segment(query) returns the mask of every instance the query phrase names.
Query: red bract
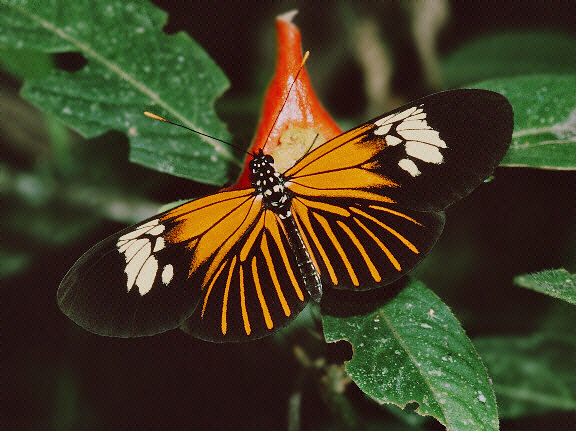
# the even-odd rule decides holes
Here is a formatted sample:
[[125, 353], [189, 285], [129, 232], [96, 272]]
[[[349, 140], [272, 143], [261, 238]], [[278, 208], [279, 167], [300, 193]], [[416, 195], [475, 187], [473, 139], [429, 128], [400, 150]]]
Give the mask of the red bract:
[[[261, 149], [274, 157], [277, 171], [281, 172], [285, 170], [308, 150], [313, 141], [315, 146], [342, 133], [341, 130], [323, 108], [314, 92], [305, 68], [300, 72], [297, 82], [290, 88], [302, 62], [301, 38], [299, 29], [291, 21], [296, 12], [290, 12], [277, 17], [276, 22], [278, 56], [275, 74], [265, 96], [261, 119], [250, 152], [254, 153]], [[230, 189], [250, 187], [248, 164], [250, 156], [245, 165], [244, 170], [238, 181]]]

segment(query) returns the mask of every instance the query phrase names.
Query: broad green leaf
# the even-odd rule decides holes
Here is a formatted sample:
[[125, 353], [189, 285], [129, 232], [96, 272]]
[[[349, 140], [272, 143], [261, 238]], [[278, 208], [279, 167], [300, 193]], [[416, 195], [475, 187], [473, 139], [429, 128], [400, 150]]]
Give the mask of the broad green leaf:
[[23, 96], [42, 109], [52, 113], [87, 137], [94, 137], [110, 130], [124, 131], [130, 139], [130, 160], [161, 171], [211, 184], [222, 185], [227, 181], [234, 164], [239, 165], [230, 148], [221, 143], [145, 117], [142, 111], [150, 111], [184, 125], [225, 140], [230, 138], [214, 112], [214, 101], [229, 85], [225, 76], [199, 45], [183, 32], [169, 37], [161, 31], [167, 15], [147, 2], [128, 2], [120, 0], [104, 0], [95, 2], [0, 0], [2, 7], [0, 45], [51, 52], [80, 52], [89, 62], [82, 69], [72, 73], [58, 70], [41, 80], [25, 82]]
[[571, 75], [535, 75], [486, 81], [473, 85], [474, 88], [489, 89], [500, 93], [507, 97], [514, 109], [515, 125], [511, 145], [500, 166], [517, 166], [550, 169], [576, 170], [576, 75]]
[[496, 337], [474, 339], [474, 344], [485, 362], [492, 377], [501, 418], [515, 418], [538, 414], [553, 410], [576, 410], [576, 337], [569, 335], [537, 334], [529, 337]]
[[510, 32], [483, 36], [464, 44], [442, 60], [441, 66], [446, 87], [451, 88], [482, 80], [528, 74], [537, 74], [552, 73], [563, 74], [576, 72], [576, 39], [568, 35], [557, 33], [538, 31], [530, 32]]
[[0, 64], [5, 70], [21, 79], [39, 79], [43, 78], [53, 71], [54, 63], [52, 56], [47, 53], [33, 49], [17, 49], [4, 46], [0, 46]]
[[556, 270], [547, 270], [537, 273], [520, 275], [514, 278], [515, 284], [527, 288], [561, 299], [576, 305], [576, 275], [570, 273], [564, 269], [558, 269]]
[[498, 430], [498, 418], [495, 398], [486, 369], [467, 336], [449, 309], [437, 296], [418, 281], [413, 281], [388, 304], [367, 315], [345, 317], [323, 316], [324, 331], [327, 342], [347, 340], [353, 345], [354, 356], [346, 367], [348, 373], [362, 391], [382, 403], [393, 403], [403, 408], [410, 402], [419, 402], [418, 414], [433, 416], [446, 426], [448, 430]]

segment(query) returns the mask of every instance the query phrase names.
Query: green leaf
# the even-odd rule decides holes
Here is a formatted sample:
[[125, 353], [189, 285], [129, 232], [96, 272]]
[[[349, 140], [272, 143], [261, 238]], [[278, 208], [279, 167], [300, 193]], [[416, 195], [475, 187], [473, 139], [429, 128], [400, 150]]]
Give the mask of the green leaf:
[[556, 270], [547, 270], [537, 273], [520, 275], [514, 278], [515, 284], [527, 288], [543, 293], [556, 298], [562, 299], [572, 304], [576, 304], [576, 275], [570, 273], [564, 269], [558, 269]]
[[128, 2], [120, 0], [106, 0], [95, 2], [72, 2], [61, 0], [48, 0], [40, 2], [21, 0], [0, 0], [2, 5], [0, 45], [39, 50], [46, 52], [80, 52], [89, 62], [81, 70], [71, 73], [59, 70], [40, 80], [26, 82], [22, 95], [43, 110], [50, 112], [87, 137], [94, 137], [110, 130], [124, 131], [130, 139], [132, 161], [171, 174], [221, 186], [227, 181], [233, 164], [239, 165], [230, 148], [221, 143], [145, 117], [142, 111], [150, 111], [186, 126], [225, 140], [230, 138], [214, 112], [214, 101], [229, 85], [225, 76], [199, 45], [183, 33], [170, 36], [164, 34], [161, 29], [166, 20], [166, 14], [147, 2]]
[[31, 261], [31, 256], [29, 253], [10, 250], [11, 249], [0, 248], [0, 280], [7, 279], [22, 272], [27, 268]]
[[470, 341], [449, 309], [437, 296], [418, 281], [413, 281], [390, 302], [370, 314], [343, 318], [323, 315], [324, 331], [327, 342], [347, 340], [353, 345], [354, 356], [345, 368], [351, 377], [364, 392], [382, 403], [394, 403], [403, 409], [410, 401], [419, 403], [418, 414], [432, 415], [446, 426], [448, 430], [498, 430], [498, 418], [495, 398], [485, 367]]
[[474, 344], [485, 362], [492, 377], [501, 417], [506, 418], [515, 418], [538, 414], [553, 410], [572, 410], [576, 408], [576, 340], [574, 336], [545, 334], [538, 334], [528, 337], [495, 337], [474, 339]]
[[40, 79], [46, 77], [49, 73], [53, 71], [54, 65], [53, 59], [51, 55], [34, 49], [17, 49], [4, 46], [0, 48], [0, 63], [5, 70], [21, 79]]
[[454, 51], [442, 61], [443, 78], [447, 88], [457, 87], [481, 80], [514, 76], [525, 74], [536, 74], [555, 73], [562, 74], [573, 73], [576, 69], [576, 39], [568, 35], [557, 33], [538, 31], [529, 32], [511, 32], [489, 35], [477, 38], [463, 45]]
[[511, 145], [500, 166], [516, 166], [549, 169], [574, 170], [576, 166], [576, 74], [562, 76], [556, 75], [536, 75], [486, 81], [473, 85], [472, 88], [480, 88], [489, 89], [500, 93], [507, 97], [514, 109], [515, 123], [514, 131]]

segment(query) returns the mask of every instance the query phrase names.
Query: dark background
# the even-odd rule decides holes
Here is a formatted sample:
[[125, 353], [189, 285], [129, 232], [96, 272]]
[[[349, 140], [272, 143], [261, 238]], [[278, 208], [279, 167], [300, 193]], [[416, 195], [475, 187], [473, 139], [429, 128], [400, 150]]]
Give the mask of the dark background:
[[[218, 345], [196, 340], [177, 330], [146, 339], [117, 339], [98, 337], [78, 328], [59, 311], [55, 301], [58, 284], [75, 260], [94, 243], [121, 228], [123, 224], [99, 221], [73, 240], [56, 245], [7, 231], [3, 240], [20, 250], [32, 250], [25, 269], [2, 281], [4, 332], [2, 346], [5, 377], [5, 406], [16, 415], [14, 429], [126, 430], [131, 429], [286, 429], [288, 396], [302, 391], [303, 429], [319, 429], [336, 418], [324, 400], [320, 382], [327, 369], [306, 368], [294, 355], [294, 346], [302, 348], [310, 359], [324, 358], [330, 363], [339, 363], [351, 353], [344, 347], [326, 346], [317, 338], [320, 328], [289, 330], [286, 335], [238, 345]], [[445, 234], [417, 274], [452, 308], [470, 337], [481, 335], [526, 335], [555, 323], [549, 319], [559, 305], [555, 300], [511, 285], [514, 275], [560, 266], [575, 271], [576, 183], [574, 173], [499, 167], [492, 182], [449, 210]], [[354, 61], [344, 28], [348, 16], [342, 10], [353, 10], [356, 20], [369, 15], [379, 21], [383, 35], [393, 48], [395, 64], [392, 89], [394, 100], [407, 100], [437, 89], [428, 87], [410, 35], [406, 14], [397, 2], [194, 2], [154, 1], [170, 15], [165, 32], [186, 31], [213, 57], [231, 81], [231, 89], [217, 105], [235, 137], [248, 143], [258, 120], [259, 102], [273, 70], [275, 55], [274, 16], [297, 7], [301, 11], [294, 21], [301, 27], [304, 49], [311, 49], [310, 74], [328, 111], [352, 124], [361, 121], [366, 106], [361, 69]], [[569, 1], [450, 2], [450, 18], [439, 40], [439, 53], [447, 53], [474, 37], [490, 32], [523, 29], [545, 29], [574, 34], [574, 8], [568, 10]], [[99, 139], [99, 155], [82, 148], [84, 158], [97, 160], [121, 142], [124, 153], [113, 153], [113, 164], [124, 177], [126, 187], [145, 178], [145, 187], [138, 188], [138, 195], [155, 202], [168, 202], [217, 190], [134, 166], [127, 163], [128, 143], [123, 136], [111, 134]], [[504, 429], [562, 429], [574, 415], [561, 413], [504, 423]], [[390, 414], [369, 401], [352, 385], [346, 395], [365, 417], [394, 421]], [[19, 153], [3, 140], [0, 144], [4, 160], [10, 160], [13, 168], [25, 170], [34, 164], [35, 150]], [[81, 56], [58, 55], [59, 64], [70, 70], [83, 66]], [[2, 80], [15, 90], [21, 83], [3, 73]], [[2, 198], [1, 205], [19, 205], [17, 200]], [[68, 211], [65, 206], [55, 204], [56, 211]], [[332, 55], [340, 61], [326, 62]], [[431, 422], [428, 429], [441, 429]]]

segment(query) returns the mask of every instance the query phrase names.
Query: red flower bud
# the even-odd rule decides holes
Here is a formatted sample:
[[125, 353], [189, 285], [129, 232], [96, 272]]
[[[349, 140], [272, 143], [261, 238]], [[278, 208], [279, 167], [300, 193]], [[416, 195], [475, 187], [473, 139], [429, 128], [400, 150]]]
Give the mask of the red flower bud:
[[[277, 17], [276, 22], [278, 57], [274, 76], [265, 96], [261, 119], [250, 152], [254, 153], [261, 149], [274, 157], [276, 169], [282, 173], [310, 149], [312, 142], [316, 146], [342, 133], [340, 129], [323, 108], [314, 92], [305, 68], [301, 70], [296, 83], [292, 85], [302, 63], [301, 37], [299, 29], [291, 21], [296, 12], [289, 12]], [[247, 159], [244, 170], [236, 184], [229, 189], [250, 187], [248, 163]]]

